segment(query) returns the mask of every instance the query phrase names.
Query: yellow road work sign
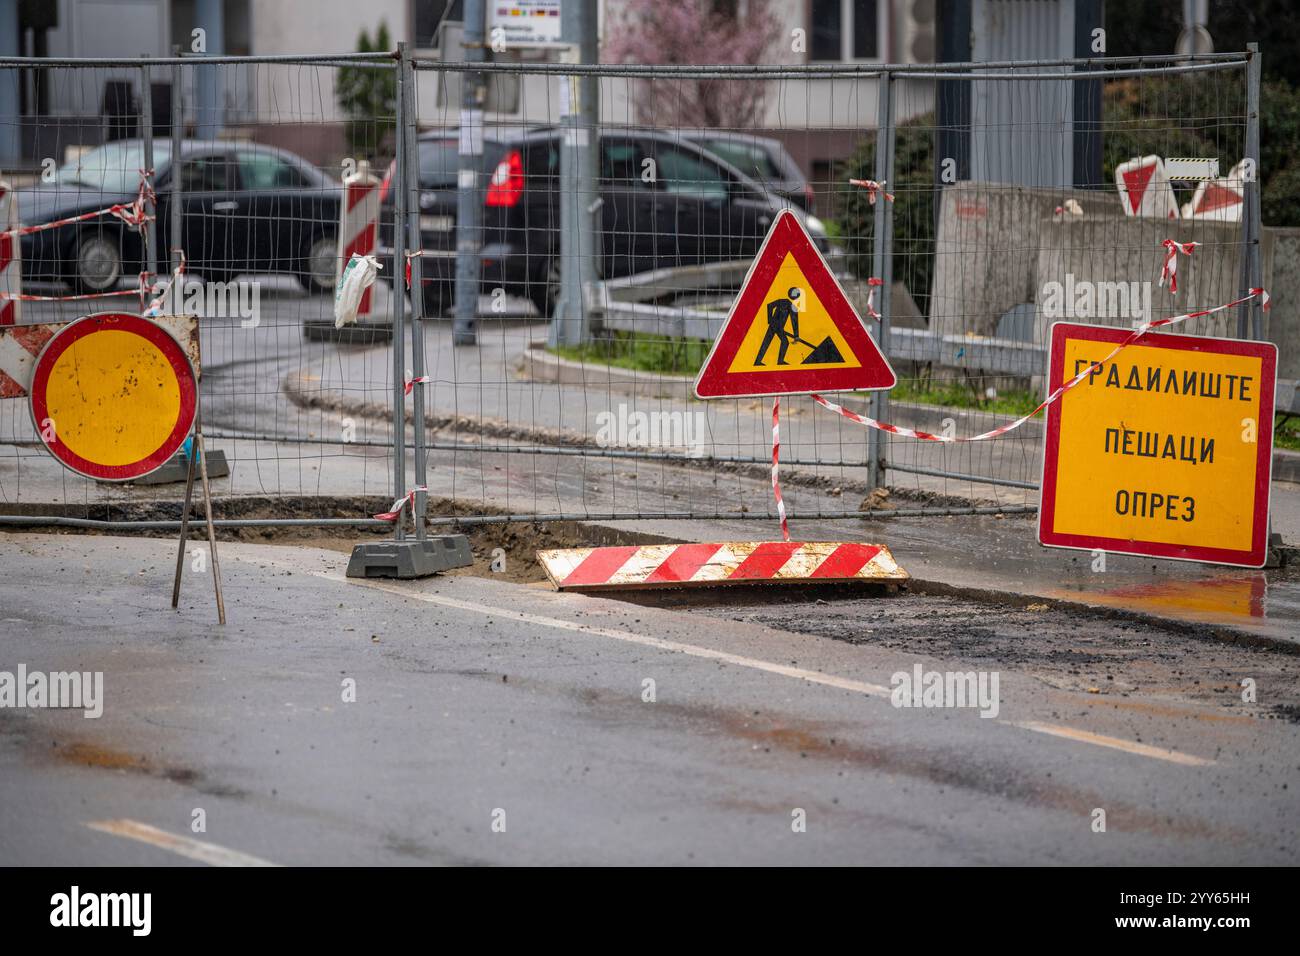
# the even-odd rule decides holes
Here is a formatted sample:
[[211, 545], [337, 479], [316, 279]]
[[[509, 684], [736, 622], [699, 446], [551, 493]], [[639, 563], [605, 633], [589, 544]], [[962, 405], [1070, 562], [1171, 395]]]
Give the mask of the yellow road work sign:
[[786, 209], [777, 217], [697, 378], [696, 393], [699, 398], [746, 397], [892, 388], [896, 381], [892, 369], [849, 302], [833, 273], [795, 214]]

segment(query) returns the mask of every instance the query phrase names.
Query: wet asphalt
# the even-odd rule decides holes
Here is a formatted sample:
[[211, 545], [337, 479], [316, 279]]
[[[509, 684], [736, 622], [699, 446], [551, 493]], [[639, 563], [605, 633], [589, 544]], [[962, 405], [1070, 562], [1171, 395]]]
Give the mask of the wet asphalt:
[[[653, 608], [471, 575], [412, 582], [348, 583], [338, 552], [228, 542], [221, 551], [229, 625], [215, 626], [208, 571], [188, 562], [179, 612], [168, 607], [174, 550], [155, 539], [0, 534], [0, 669], [102, 671], [104, 716], [64, 710], [0, 707], [0, 863], [195, 865], [194, 858], [130, 833], [145, 828], [278, 864], [691, 864], [1288, 863], [1296, 860], [1300, 727], [1295, 721], [1296, 657], [1046, 605], [986, 602], [912, 592], [838, 598], [741, 595], [721, 603], [661, 598]], [[893, 707], [893, 675], [921, 671], [998, 673], [997, 716], [969, 707]], [[1252, 678], [1257, 699], [1243, 702], [1240, 682]]]

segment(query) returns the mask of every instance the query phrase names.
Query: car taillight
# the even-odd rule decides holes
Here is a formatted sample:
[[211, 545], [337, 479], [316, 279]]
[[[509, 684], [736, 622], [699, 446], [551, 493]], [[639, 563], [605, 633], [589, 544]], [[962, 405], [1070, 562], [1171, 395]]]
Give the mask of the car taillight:
[[490, 179], [484, 202], [487, 206], [512, 207], [518, 203], [524, 188], [524, 176], [521, 156], [518, 151], [512, 151], [498, 163]]

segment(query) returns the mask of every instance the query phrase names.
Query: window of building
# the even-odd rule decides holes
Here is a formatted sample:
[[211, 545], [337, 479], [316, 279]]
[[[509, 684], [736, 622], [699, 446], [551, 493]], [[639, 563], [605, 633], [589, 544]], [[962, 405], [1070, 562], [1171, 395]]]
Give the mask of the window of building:
[[440, 30], [443, 24], [449, 22], [463, 22], [463, 0], [411, 0], [414, 29], [414, 47], [422, 49], [433, 49], [438, 47]]
[[810, 59], [814, 61], [838, 61], [877, 60], [883, 58], [883, 5], [877, 0], [812, 0], [810, 20]]

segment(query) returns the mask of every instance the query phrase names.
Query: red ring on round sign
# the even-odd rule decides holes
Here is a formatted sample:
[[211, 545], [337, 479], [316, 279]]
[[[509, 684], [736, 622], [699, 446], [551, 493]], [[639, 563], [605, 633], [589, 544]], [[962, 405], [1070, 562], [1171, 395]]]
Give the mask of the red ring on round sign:
[[[36, 359], [29, 395], [29, 407], [34, 427], [50, 454], [72, 472], [98, 480], [123, 482], [146, 476], [166, 464], [182, 446], [194, 422], [197, 402], [196, 378], [193, 367], [183, 348], [164, 328], [135, 314], [110, 312], [87, 316], [74, 321], [58, 332], [48, 341]], [[46, 395], [50, 375], [55, 365], [66, 350], [85, 336], [106, 329], [129, 332], [142, 337], [160, 351], [176, 375], [180, 404], [176, 423], [162, 443], [155, 449], [137, 461], [119, 465], [106, 465], [85, 459], [58, 440], [57, 424], [53, 442], [46, 441], [40, 424], [50, 418]]]

